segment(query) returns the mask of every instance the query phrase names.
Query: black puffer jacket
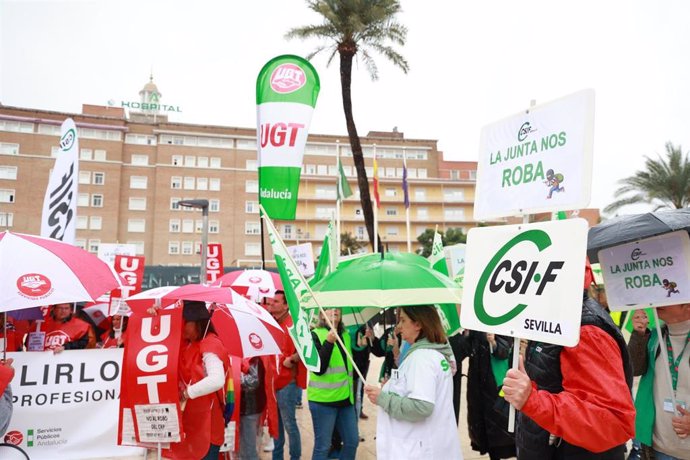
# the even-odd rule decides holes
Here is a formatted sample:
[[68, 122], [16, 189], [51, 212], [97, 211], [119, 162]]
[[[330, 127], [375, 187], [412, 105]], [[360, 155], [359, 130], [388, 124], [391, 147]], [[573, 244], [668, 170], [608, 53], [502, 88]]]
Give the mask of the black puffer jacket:
[[[556, 439], [550, 442], [550, 434], [529, 418], [522, 413], [518, 411], [516, 423], [516, 442], [518, 450], [518, 459], [523, 460], [581, 460], [624, 460], [625, 445], [620, 445], [602, 453], [596, 454], [577, 446], [572, 445], [560, 439]], [[525, 368], [529, 376], [537, 385], [540, 390], [544, 390], [557, 394], [563, 391], [560, 361], [562, 346], [533, 342], [529, 342], [526, 352]], [[620, 332], [608, 313], [595, 301], [589, 297], [585, 297], [582, 308], [582, 326], [589, 325], [598, 327], [606, 332], [615, 340], [619, 347], [622, 355], [624, 371], [628, 387], [632, 388], [632, 369], [626, 344]]]
[[[499, 386], [495, 380], [491, 365], [491, 353], [485, 333], [476, 331], [467, 331], [462, 337], [461, 347], [462, 353], [461, 357], [469, 357], [468, 369], [467, 396], [468, 427], [472, 449], [483, 454], [490, 453], [492, 457], [501, 458], [507, 458], [516, 456], [514, 436], [507, 431], [509, 405], [503, 398], [498, 396]], [[511, 343], [507, 338], [496, 336], [497, 346], [493, 356], [500, 359], [508, 359], [510, 351]]]

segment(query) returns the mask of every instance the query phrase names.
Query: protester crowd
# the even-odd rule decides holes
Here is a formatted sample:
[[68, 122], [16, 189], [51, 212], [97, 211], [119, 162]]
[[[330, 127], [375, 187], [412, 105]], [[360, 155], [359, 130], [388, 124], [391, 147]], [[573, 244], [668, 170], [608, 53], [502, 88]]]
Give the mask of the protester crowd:
[[[643, 311], [635, 311], [631, 319], [633, 330], [629, 344], [603, 304], [601, 287], [592, 292], [593, 278], [590, 270], [585, 274], [580, 341], [574, 348], [524, 341], [518, 369], [508, 369], [514, 341], [505, 337], [468, 330], [448, 338], [434, 306], [401, 307], [396, 310], [396, 321], [377, 338], [369, 323], [345, 327], [338, 308], [320, 314], [312, 335], [322, 366], [308, 373], [291, 339], [283, 341], [282, 355], [244, 359], [230, 357], [212, 327], [210, 313], [203, 302], [185, 302], [183, 307], [184, 329], [179, 365], [184, 441], [172, 444], [168, 454], [174, 458], [216, 459], [230, 415], [224, 409], [226, 377], [234, 365], [241, 368], [239, 419], [239, 448], [231, 458], [258, 459], [260, 450], [272, 451], [272, 458], [355, 459], [360, 441], [358, 420], [368, 418], [362, 407], [363, 396], [378, 408], [376, 437], [377, 459], [462, 459], [458, 428], [461, 363], [467, 358], [467, 407], [470, 447], [493, 460], [504, 458], [535, 459], [690, 459], [690, 351], [690, 304], [658, 307], [659, 317], [665, 322], [660, 339]], [[73, 304], [58, 304], [45, 309], [43, 320], [6, 320], [3, 341], [7, 351], [51, 351], [58, 353], [76, 349], [126, 347], [128, 316], [116, 315], [97, 324]], [[11, 360], [0, 362], [0, 433], [7, 429], [11, 412], [11, 393], [8, 386], [14, 373]], [[305, 391], [314, 433], [314, 452], [303, 452], [296, 412]], [[273, 298], [264, 298], [263, 305], [287, 334], [292, 322], [284, 292], [278, 290]], [[366, 382], [370, 354], [384, 358], [377, 386]], [[509, 405], [518, 410], [514, 433], [508, 429]], [[633, 376], [641, 376], [637, 395], [633, 398]], [[660, 357], [659, 346], [667, 347], [668, 363]], [[260, 442], [267, 435], [273, 441], [268, 444]], [[673, 381], [666, 382], [667, 368]]]

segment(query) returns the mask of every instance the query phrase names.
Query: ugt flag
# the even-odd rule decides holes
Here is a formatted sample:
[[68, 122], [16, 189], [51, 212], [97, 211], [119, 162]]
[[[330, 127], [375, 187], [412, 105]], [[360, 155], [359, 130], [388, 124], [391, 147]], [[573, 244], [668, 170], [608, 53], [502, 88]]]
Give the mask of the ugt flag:
[[300, 57], [291, 55], [284, 55], [273, 58], [264, 66], [257, 77], [257, 139], [259, 187], [259, 201], [271, 219], [295, 220], [299, 184], [305, 144], [312, 115], [318, 96], [320, 85], [318, 74], [309, 62]]
[[266, 214], [261, 205], [261, 215], [267, 227], [267, 231], [281, 279], [293, 324], [289, 329], [289, 334], [294, 343], [298, 353], [306, 368], [312, 371], [320, 371], [320, 360], [318, 352], [314, 344], [309, 324], [309, 317], [299, 301], [306, 294], [311, 293], [308, 285], [288, 251], [271, 220]]
[[71, 244], [75, 244], [76, 230], [76, 220], [79, 170], [78, 155], [79, 149], [76, 126], [73, 120], [68, 118], [61, 125], [60, 147], [44, 198], [41, 228], [41, 236], [55, 239]]

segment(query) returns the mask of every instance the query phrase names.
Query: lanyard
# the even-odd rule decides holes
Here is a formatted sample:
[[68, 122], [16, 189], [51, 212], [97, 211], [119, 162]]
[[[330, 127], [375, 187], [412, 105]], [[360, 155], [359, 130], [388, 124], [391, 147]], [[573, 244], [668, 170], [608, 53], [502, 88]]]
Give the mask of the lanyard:
[[678, 374], [678, 369], [683, 355], [687, 347], [690, 342], [690, 331], [686, 338], [685, 344], [683, 348], [676, 359], [674, 361], [672, 346], [670, 340], [670, 332], [666, 336], [666, 344], [668, 351], [668, 355], [669, 367], [672, 378], [672, 384], [674, 392], [677, 388]]

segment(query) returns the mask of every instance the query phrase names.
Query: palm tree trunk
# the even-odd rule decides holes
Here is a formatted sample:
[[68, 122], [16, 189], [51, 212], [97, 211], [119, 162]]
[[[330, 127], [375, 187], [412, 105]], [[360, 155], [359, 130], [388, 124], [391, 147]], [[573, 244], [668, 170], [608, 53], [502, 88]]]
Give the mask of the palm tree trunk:
[[[340, 74], [343, 106], [351, 149], [354, 163], [357, 173], [358, 183], [360, 194], [360, 199], [366, 227], [370, 243], [373, 250], [374, 244], [374, 238], [379, 236], [374, 234], [374, 220], [373, 209], [370, 195], [369, 186], [361, 144], [353, 117], [351, 95], [351, 86], [352, 64], [354, 54], [348, 50], [339, 49], [340, 61]], [[378, 248], [382, 248], [381, 243]]]

